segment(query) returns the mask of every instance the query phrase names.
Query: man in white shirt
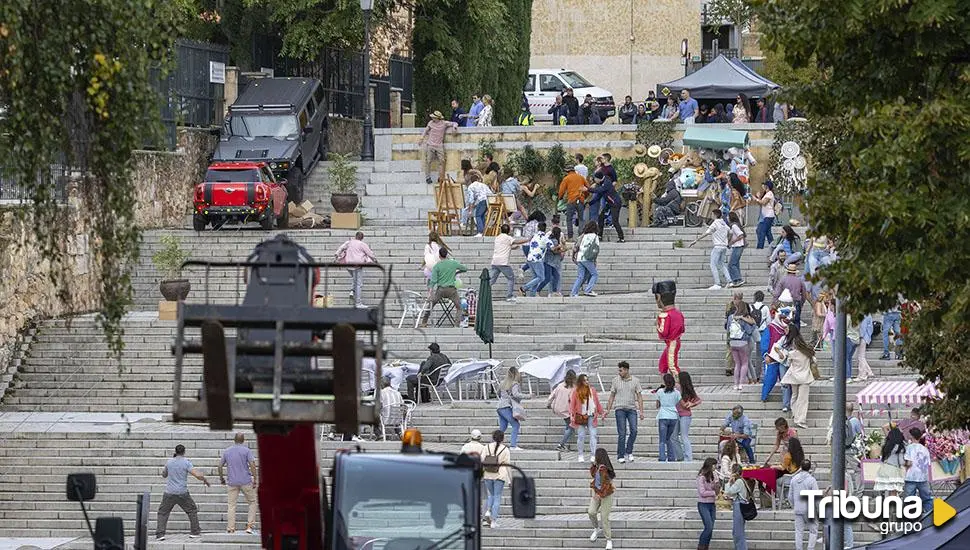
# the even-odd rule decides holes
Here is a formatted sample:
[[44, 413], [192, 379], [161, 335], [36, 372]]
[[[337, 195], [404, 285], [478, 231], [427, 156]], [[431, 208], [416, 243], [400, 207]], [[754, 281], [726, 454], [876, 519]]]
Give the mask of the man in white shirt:
[[710, 257], [710, 266], [714, 281], [714, 285], [708, 288], [710, 290], [722, 289], [720, 275], [724, 276], [725, 285], [730, 283], [731, 279], [726, 265], [729, 229], [729, 227], [722, 218], [722, 213], [719, 209], [715, 209], [712, 213], [714, 219], [705, 232], [687, 246], [691, 247], [702, 239], [709, 235], [712, 235], [713, 246]]
[[588, 167], [584, 163], [584, 155], [579, 153], [575, 155], [575, 159], [577, 163], [574, 168], [574, 171], [585, 179], [588, 179]]
[[513, 247], [522, 245], [529, 242], [529, 239], [514, 239], [510, 234], [511, 229], [508, 224], [501, 225], [501, 233], [495, 238], [491, 268], [491, 286], [497, 282], [500, 273], [505, 276], [508, 282], [508, 287], [506, 301], [515, 302], [514, 291], [515, 277], [510, 264], [510, 255]]
[[478, 455], [479, 457], [485, 454], [485, 447], [481, 442], [481, 432], [477, 429], [473, 429], [470, 436], [470, 440], [463, 445], [460, 451], [461, 454], [474, 455]]
[[392, 387], [389, 378], [382, 378], [382, 389], [380, 394], [381, 406], [381, 421], [384, 427], [385, 434], [393, 423], [394, 433], [401, 437], [401, 426], [403, 418], [403, 398], [400, 392]]
[[922, 514], [932, 513], [933, 505], [933, 497], [928, 479], [931, 466], [931, 456], [928, 450], [924, 445], [924, 433], [918, 428], [912, 428], [908, 431], [914, 440], [907, 445], [904, 457], [906, 469], [904, 479], [904, 497], [918, 495], [922, 502]]

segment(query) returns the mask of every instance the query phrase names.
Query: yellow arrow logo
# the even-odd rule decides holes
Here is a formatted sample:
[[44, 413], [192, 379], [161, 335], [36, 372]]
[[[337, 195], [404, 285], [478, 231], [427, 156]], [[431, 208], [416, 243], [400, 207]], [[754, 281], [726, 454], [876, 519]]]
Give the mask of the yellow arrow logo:
[[955, 509], [943, 500], [939, 498], [934, 498], [933, 515], [933, 521], [935, 526], [940, 527], [954, 517], [957, 513]]

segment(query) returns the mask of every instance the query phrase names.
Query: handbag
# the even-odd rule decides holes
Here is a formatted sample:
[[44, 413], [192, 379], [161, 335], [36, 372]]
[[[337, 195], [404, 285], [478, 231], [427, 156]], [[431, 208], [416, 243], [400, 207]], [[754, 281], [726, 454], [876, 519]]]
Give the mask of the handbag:
[[810, 362], [810, 369], [813, 376], [816, 381], [822, 379], [816, 360], [813, 357]]
[[521, 403], [513, 399], [512, 402], [512, 414], [514, 419], [521, 421], [526, 419], [526, 415], [525, 410]]
[[740, 507], [741, 515], [745, 521], [750, 521], [755, 519], [758, 514], [756, 505], [750, 499], [747, 501], [740, 501]]
[[573, 422], [579, 426], [586, 426], [588, 422], [589, 417], [590, 416], [578, 413], [575, 413], [573, 417]]

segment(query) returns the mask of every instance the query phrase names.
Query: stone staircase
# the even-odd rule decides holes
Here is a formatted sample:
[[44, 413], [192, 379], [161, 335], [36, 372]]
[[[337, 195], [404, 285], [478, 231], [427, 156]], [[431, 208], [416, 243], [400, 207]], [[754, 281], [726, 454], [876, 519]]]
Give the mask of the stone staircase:
[[[352, 162], [357, 168], [357, 190], [361, 200], [361, 212], [368, 223], [397, 224], [407, 223], [418, 224], [426, 221], [426, 213], [435, 208], [433, 186], [426, 183], [421, 161], [415, 160], [397, 160], [393, 161], [363, 162]], [[305, 198], [316, 204], [318, 212], [330, 212], [329, 168], [332, 162], [326, 161], [317, 164], [306, 179]]]
[[[230, 434], [211, 432], [204, 426], [169, 423], [174, 365], [170, 349], [176, 323], [156, 319], [158, 275], [148, 260], [164, 232], [147, 232], [134, 278], [136, 309], [123, 320], [126, 348], [119, 361], [110, 356], [92, 315], [40, 321], [0, 407], [0, 537], [83, 537], [63, 548], [88, 548], [79, 506], [64, 499], [64, 479], [67, 473], [86, 471], [99, 475], [99, 497], [91, 505], [92, 515], [121, 515], [131, 530], [136, 494], [149, 490], [156, 507], [163, 487], [159, 471], [177, 443], [186, 445], [189, 458], [213, 478], [219, 452], [229, 444]], [[522, 298], [516, 303], [495, 301], [493, 357], [513, 366], [518, 355], [571, 353], [604, 358], [601, 377], [608, 389], [617, 361], [628, 360], [647, 391], [657, 385], [656, 362], [662, 347], [655, 337], [656, 304], [649, 289], [653, 281], [674, 278], [679, 283], [678, 304], [688, 321], [680, 362], [691, 373], [704, 404], [696, 410], [691, 429], [695, 463], [659, 463], [656, 420], [651, 393], [646, 393], [646, 418], [640, 422], [635, 463], [618, 466], [617, 495], [613, 518], [616, 548], [694, 548], [701, 523], [695, 507], [695, 479], [700, 460], [716, 452], [718, 428], [731, 407], [739, 402], [760, 429], [756, 451], [762, 461], [773, 446], [772, 423], [781, 414], [780, 388], [763, 404], [758, 385], [734, 391], [725, 372], [724, 312], [732, 290], [709, 291], [708, 249], [675, 248], [674, 241], [692, 239], [697, 229], [674, 228], [663, 230], [637, 230], [625, 244], [604, 243], [600, 259], [600, 297], [562, 298]], [[556, 452], [563, 422], [544, 406], [549, 387], [534, 383], [535, 396], [525, 401], [527, 412], [514, 462], [536, 478], [539, 515], [535, 520], [512, 519], [506, 491], [501, 528], [484, 530], [482, 545], [490, 550], [601, 548], [602, 542], [590, 543], [585, 509], [588, 502], [588, 465], [576, 463], [576, 451]], [[389, 358], [419, 361], [427, 355], [427, 345], [435, 340], [452, 359], [487, 356], [488, 350], [471, 328], [413, 328], [413, 319], [399, 329], [399, 291], [424, 288], [419, 266], [426, 232], [421, 226], [365, 228], [366, 238], [385, 264], [393, 267], [395, 288], [389, 298], [385, 336]], [[453, 403], [445, 396], [445, 404], [418, 406], [412, 419], [430, 450], [457, 450], [473, 427], [487, 434], [497, 426], [494, 401], [468, 400]], [[192, 481], [191, 489], [200, 509], [204, 538], [188, 540], [185, 515], [173, 513], [168, 541], [150, 544], [151, 549], [259, 548], [255, 536], [225, 534], [225, 491], [218, 487], [206, 489]], [[832, 400], [832, 381], [812, 384], [808, 428], [798, 431], [809, 457], [816, 461], [821, 485], [830, 479], [826, 436]], [[243, 259], [267, 233], [243, 230], [202, 233], [176, 231], [195, 258]], [[791, 546], [791, 510], [763, 511], [746, 528], [750, 548], [768, 550]], [[456, 257], [471, 269], [465, 283], [477, 286], [477, 272], [491, 262], [492, 239], [446, 238]], [[350, 231], [294, 231], [292, 235], [319, 258], [328, 258]], [[750, 248], [741, 262], [749, 284], [741, 289], [747, 299], [767, 282], [764, 252]], [[912, 378], [897, 362], [876, 360], [881, 351], [875, 345], [868, 355], [877, 377]], [[231, 301], [238, 291], [231, 273], [210, 280], [209, 299]], [[730, 512], [719, 512], [712, 549], [731, 549]], [[201, 384], [201, 360], [187, 360], [183, 396], [193, 397]], [[613, 453], [617, 440], [612, 414], [599, 427], [599, 445]], [[346, 275], [337, 271], [324, 277], [337, 299], [346, 300]], [[327, 472], [334, 453], [348, 443], [322, 441], [321, 470]], [[205, 293], [199, 274], [187, 273], [193, 282], [191, 302], [203, 301]], [[376, 302], [380, 286], [374, 276], [365, 286], [365, 302]], [[832, 375], [830, 351], [819, 353], [822, 375]], [[873, 541], [878, 534], [857, 525], [856, 541]], [[364, 442], [367, 450], [397, 450], [394, 443]], [[572, 281], [576, 269], [567, 261], [564, 282]], [[850, 400], [865, 384], [852, 383], [848, 392]], [[883, 419], [866, 417], [870, 429]], [[246, 507], [240, 504], [238, 521], [242, 521]], [[504, 297], [501, 280], [496, 297]]]

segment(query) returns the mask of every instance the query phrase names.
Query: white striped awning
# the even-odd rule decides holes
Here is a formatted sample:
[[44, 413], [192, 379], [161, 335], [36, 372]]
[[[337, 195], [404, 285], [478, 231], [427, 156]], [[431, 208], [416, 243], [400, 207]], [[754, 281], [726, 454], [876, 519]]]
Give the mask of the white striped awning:
[[921, 385], [915, 381], [881, 381], [871, 383], [857, 394], [857, 402], [861, 405], [886, 404], [917, 405], [927, 399], [938, 399], [944, 395], [931, 383]]

